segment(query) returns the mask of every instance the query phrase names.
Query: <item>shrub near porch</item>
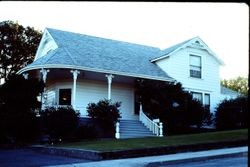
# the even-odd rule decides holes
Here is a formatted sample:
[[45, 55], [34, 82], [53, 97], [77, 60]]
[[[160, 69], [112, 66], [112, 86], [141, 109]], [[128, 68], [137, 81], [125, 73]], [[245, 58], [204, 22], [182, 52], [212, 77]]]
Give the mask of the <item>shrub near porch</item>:
[[100, 100], [99, 102], [95, 103], [89, 103], [87, 107], [88, 116], [91, 117], [92, 120], [94, 124], [95, 129], [99, 129], [100, 133], [99, 133], [98, 137], [103, 137], [114, 138], [115, 132], [115, 124], [121, 116], [120, 110], [119, 109], [121, 105], [121, 102], [114, 102], [113, 104], [111, 100], [103, 99], [105, 100]]

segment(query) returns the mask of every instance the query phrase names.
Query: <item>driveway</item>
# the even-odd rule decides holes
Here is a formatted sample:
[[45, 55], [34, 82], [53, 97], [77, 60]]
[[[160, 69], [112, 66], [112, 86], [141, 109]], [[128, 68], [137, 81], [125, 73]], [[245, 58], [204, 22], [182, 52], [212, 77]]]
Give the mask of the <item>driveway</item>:
[[51, 155], [39, 153], [33, 151], [29, 149], [14, 149], [4, 150], [0, 149], [0, 166], [7, 167], [25, 167], [44, 166], [59, 165], [68, 164], [77, 163], [92, 162], [89, 160], [79, 159], [66, 157], [60, 156]]

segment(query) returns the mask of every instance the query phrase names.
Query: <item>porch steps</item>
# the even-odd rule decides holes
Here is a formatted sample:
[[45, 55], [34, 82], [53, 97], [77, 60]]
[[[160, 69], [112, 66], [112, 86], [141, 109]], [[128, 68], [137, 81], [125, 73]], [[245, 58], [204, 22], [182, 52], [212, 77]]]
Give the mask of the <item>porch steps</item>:
[[120, 138], [133, 138], [148, 137], [152, 137], [156, 136], [145, 126], [138, 120], [120, 120]]

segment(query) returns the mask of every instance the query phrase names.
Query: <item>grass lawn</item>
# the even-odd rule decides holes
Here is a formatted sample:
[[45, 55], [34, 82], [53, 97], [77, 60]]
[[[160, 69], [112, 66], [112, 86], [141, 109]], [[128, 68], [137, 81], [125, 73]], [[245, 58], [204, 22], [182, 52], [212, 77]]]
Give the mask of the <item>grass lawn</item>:
[[181, 135], [161, 137], [149, 137], [145, 138], [127, 139], [118, 139], [120, 140], [115, 139], [95, 140], [70, 143], [59, 144], [55, 146], [59, 147], [75, 148], [82, 149], [100, 151], [126, 150], [138, 148], [147, 148], [167, 146], [173, 146], [191, 144], [205, 143], [214, 142], [229, 141], [247, 139], [248, 137], [248, 129], [241, 129], [239, 130], [223, 131], [215, 132], [211, 132], [196, 134]]

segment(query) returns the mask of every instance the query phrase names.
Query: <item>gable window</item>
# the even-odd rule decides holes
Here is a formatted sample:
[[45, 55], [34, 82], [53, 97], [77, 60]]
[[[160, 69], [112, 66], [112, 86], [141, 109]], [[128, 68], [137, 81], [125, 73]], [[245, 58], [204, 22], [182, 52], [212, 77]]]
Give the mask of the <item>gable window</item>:
[[205, 108], [210, 109], [210, 94], [207, 94], [207, 92], [204, 96], [204, 104]]
[[203, 103], [202, 94], [203, 93], [195, 92], [191, 92], [193, 99], [195, 99], [201, 102], [201, 105]]
[[201, 57], [199, 56], [194, 55], [190, 55], [190, 77], [199, 78], [201, 78], [201, 67], [202, 69], [201, 62]]
[[71, 89], [59, 89], [59, 105], [71, 105]]

